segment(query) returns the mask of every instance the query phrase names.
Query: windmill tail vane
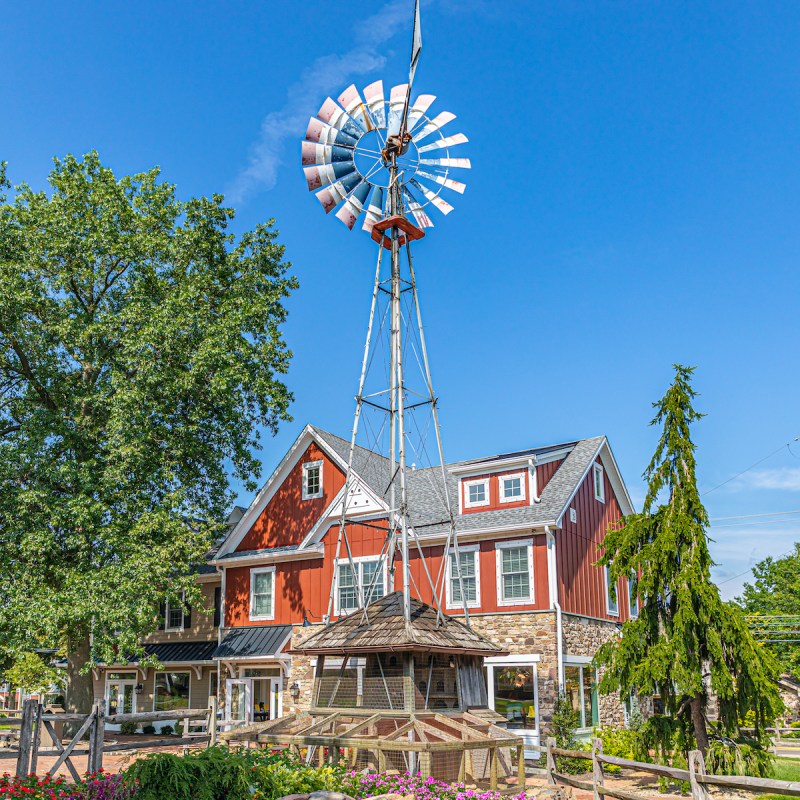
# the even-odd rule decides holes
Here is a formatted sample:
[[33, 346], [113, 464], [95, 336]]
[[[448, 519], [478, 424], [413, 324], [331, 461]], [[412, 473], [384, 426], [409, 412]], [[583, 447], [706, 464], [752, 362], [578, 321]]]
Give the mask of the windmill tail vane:
[[[437, 609], [437, 620], [444, 621], [442, 606], [446, 583], [463, 602], [464, 617], [469, 625], [468, 600], [458, 546], [449, 483], [443, 455], [436, 397], [434, 393], [409, 243], [423, 237], [434, 224], [430, 214], [447, 215], [454, 209], [449, 200], [465, 191], [465, 183], [451, 176], [471, 167], [469, 159], [451, 155], [451, 151], [468, 142], [466, 135], [445, 130], [456, 116], [448, 111], [431, 112], [436, 96], [412, 93], [422, 47], [419, 0], [415, 0], [408, 84], [394, 85], [387, 94], [380, 79], [359, 90], [353, 83], [335, 99], [327, 97], [314, 118], [310, 119], [300, 152], [308, 190], [314, 192], [326, 213], [331, 212], [351, 230], [358, 224], [380, 245], [343, 494], [335, 570], [326, 618], [332, 616], [337, 583], [358, 596], [358, 608], [367, 620], [369, 603], [394, 585], [395, 557], [401, 561], [405, 623], [410, 621], [412, 588], [420, 599], [430, 598]], [[363, 565], [356, 564], [350, 540], [357, 528], [368, 524], [347, 504], [361, 489], [360, 472], [382, 470], [381, 485], [386, 487], [380, 500], [388, 515], [380, 561], [367, 582]], [[439, 575], [430, 574], [416, 530], [440, 530], [444, 547]], [[427, 462], [425, 469], [406, 468], [409, 459]], [[409, 565], [413, 557], [419, 565], [416, 584]], [[380, 587], [384, 567], [391, 577]], [[427, 580], [424, 593], [417, 583]]]

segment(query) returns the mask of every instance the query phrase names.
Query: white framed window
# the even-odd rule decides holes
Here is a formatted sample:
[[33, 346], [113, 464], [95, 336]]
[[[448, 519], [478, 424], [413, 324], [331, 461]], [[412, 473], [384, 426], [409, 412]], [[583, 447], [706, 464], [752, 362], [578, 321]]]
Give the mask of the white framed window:
[[603, 568], [604, 572], [606, 597], [606, 605], [607, 613], [612, 616], [619, 616], [619, 592], [617, 591], [616, 595], [612, 597], [612, 587], [619, 589], [615, 587], [611, 579], [609, 565], [605, 564]]
[[566, 656], [564, 666], [565, 694], [573, 709], [578, 713], [580, 721], [580, 729], [590, 729], [599, 724], [599, 708], [596, 670], [590, 665], [590, 659], [583, 659], [575, 658], [573, 663], [569, 663]]
[[539, 654], [515, 655], [486, 658], [484, 663], [487, 673], [487, 682], [489, 707], [505, 717], [507, 727], [522, 736], [526, 745], [526, 756], [528, 756], [528, 746], [535, 746], [537, 757], [539, 740], [538, 679], [538, 663], [540, 658]]
[[303, 464], [302, 491], [302, 499], [313, 499], [322, 497], [323, 489], [323, 460], [318, 460], [309, 462]]
[[572, 523], [576, 523], [577, 521], [577, 513], [575, 508], [571, 507], [569, 510], [569, 514], [570, 522]]
[[[446, 606], [453, 609], [463, 608], [463, 603], [461, 589], [462, 584], [467, 607], [472, 608], [480, 606], [480, 574], [479, 545], [460, 545], [458, 563], [454, 552], [450, 552], [448, 560], [448, 577], [446, 589]], [[460, 565], [461, 578], [459, 582], [457, 563]]]
[[483, 479], [464, 481], [464, 508], [471, 508], [489, 505], [490, 500], [489, 495], [489, 478]]
[[500, 503], [506, 503], [526, 500], [526, 473], [521, 473], [510, 475], [504, 475], [499, 477], [499, 499]]
[[497, 604], [503, 606], [529, 604], [534, 601], [533, 550], [532, 540], [516, 540], [505, 542], [497, 542], [495, 546], [496, 550], [497, 574]]
[[209, 673], [209, 697], [213, 696], [216, 697], [217, 695], [218, 681], [218, 674], [216, 670], [211, 670]]
[[639, 611], [638, 592], [634, 590], [633, 586], [635, 578], [634, 574], [627, 581], [629, 605], [629, 613], [632, 618], [638, 617]]
[[257, 621], [274, 619], [275, 609], [275, 566], [252, 568], [250, 574], [250, 620]]
[[[176, 602], [167, 600], [165, 604], [165, 613], [164, 628], [165, 632], [182, 632], [184, 629], [184, 611], [182, 602]], [[183, 601], [185, 595], [182, 592], [181, 599]]]
[[594, 464], [593, 469], [593, 473], [594, 493], [595, 499], [605, 503], [604, 486], [604, 472], [603, 467], [599, 464]]
[[[337, 615], [350, 613], [358, 608], [358, 597], [359, 585], [362, 589], [365, 603], [368, 604], [382, 598], [386, 593], [387, 576], [386, 559], [371, 556], [354, 558], [352, 567], [350, 561], [344, 559], [337, 562], [336, 567], [336, 582], [335, 605], [334, 613]], [[380, 574], [375, 577], [380, 565]]]

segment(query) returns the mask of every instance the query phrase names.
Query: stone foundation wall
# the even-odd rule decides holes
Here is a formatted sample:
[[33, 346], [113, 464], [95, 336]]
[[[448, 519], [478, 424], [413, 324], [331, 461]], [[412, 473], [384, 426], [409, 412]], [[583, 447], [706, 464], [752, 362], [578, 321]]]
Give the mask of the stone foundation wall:
[[[311, 657], [301, 654], [293, 653], [291, 657], [291, 673], [286, 677], [283, 695], [283, 711], [284, 715], [292, 714], [310, 709], [313, 687], [313, 670]], [[291, 648], [294, 649], [313, 633], [317, 632], [319, 626], [306, 627], [295, 625], [292, 632]], [[300, 688], [300, 693], [296, 701], [292, 697], [288, 687], [296, 682]]]
[[[618, 634], [616, 623], [564, 614], [562, 620], [565, 656], [579, 656], [593, 658], [600, 646]], [[601, 725], [623, 726], [625, 719], [624, 708], [618, 693], [599, 695], [599, 717]], [[602, 677], [603, 670], [598, 670], [598, 678]]]

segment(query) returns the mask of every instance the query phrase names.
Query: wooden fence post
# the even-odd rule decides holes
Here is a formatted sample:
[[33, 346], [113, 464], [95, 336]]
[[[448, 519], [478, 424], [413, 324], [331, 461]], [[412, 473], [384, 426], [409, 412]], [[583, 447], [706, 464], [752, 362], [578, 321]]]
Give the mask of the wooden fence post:
[[525, 747], [523, 743], [517, 746], [517, 752], [518, 786], [520, 787], [520, 791], [524, 791], [526, 786], [525, 755]]
[[94, 773], [102, 769], [105, 728], [105, 712], [103, 700], [96, 700], [94, 704], [94, 720], [90, 729], [89, 740], [89, 750], [87, 764], [88, 772]]
[[217, 738], [218, 734], [217, 725], [218, 701], [216, 696], [209, 696], [209, 718], [207, 727], [207, 731], [209, 739], [209, 746], [213, 746], [217, 744]]
[[23, 705], [19, 738], [19, 752], [17, 760], [16, 772], [16, 776], [20, 778], [24, 777], [29, 774], [30, 766], [31, 749], [33, 737], [33, 730], [37, 711], [38, 701], [34, 700], [26, 700]]
[[706, 774], [703, 755], [699, 750], [693, 750], [689, 752], [688, 763], [688, 767], [691, 791], [693, 800], [710, 800], [710, 796], [705, 784], [699, 783], [696, 776]]
[[556, 770], [555, 758], [553, 753], [553, 749], [556, 745], [556, 741], [554, 737], [548, 737], [546, 741], [546, 763], [547, 779], [548, 785], [553, 786], [557, 784], [553, 774]]
[[603, 765], [598, 756], [602, 755], [603, 749], [603, 744], [600, 738], [593, 738], [592, 755], [593, 777], [593, 790], [594, 800], [602, 800], [603, 794], [599, 791], [599, 787], [604, 787], [604, 776]]
[[38, 751], [40, 746], [43, 723], [42, 721], [43, 705], [39, 702], [36, 707], [35, 726], [32, 739], [29, 769], [30, 773], [36, 773], [38, 764]]

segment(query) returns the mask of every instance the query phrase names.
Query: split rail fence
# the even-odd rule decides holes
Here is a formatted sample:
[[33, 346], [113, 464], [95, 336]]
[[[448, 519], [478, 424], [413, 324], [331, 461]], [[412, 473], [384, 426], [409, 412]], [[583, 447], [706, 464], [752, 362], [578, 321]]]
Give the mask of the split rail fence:
[[[712, 800], [707, 787], [714, 786], [724, 789], [800, 797], [800, 782], [775, 780], [757, 777], [707, 774], [702, 753], [696, 749], [689, 753], [687, 770], [661, 765], [634, 761], [603, 754], [602, 740], [594, 738], [591, 751], [566, 750], [556, 747], [555, 739], [548, 737], [546, 753], [546, 768], [548, 784], [554, 786], [561, 784], [593, 793], [594, 800], [610, 797], [619, 800], [649, 800], [646, 795], [605, 785], [604, 764], [670, 778], [675, 781], [689, 783], [693, 800]], [[557, 772], [556, 756], [574, 759], [583, 759], [591, 762], [592, 782]]]
[[[90, 714], [46, 713], [42, 704], [35, 700], [26, 701], [18, 718], [2, 719], [3, 726], [19, 727], [16, 745], [6, 749], [0, 749], [0, 759], [16, 759], [16, 774], [19, 778], [37, 771], [39, 757], [56, 757], [46, 773], [53, 776], [63, 765], [77, 782], [81, 777], [71, 758], [78, 755], [87, 756], [87, 772], [96, 772], [103, 767], [103, 754], [108, 752], [205, 744], [209, 746], [217, 743], [217, 700], [211, 696], [208, 708], [106, 715], [103, 701], [96, 701]], [[177, 739], [173, 737], [148, 738], [144, 735], [134, 741], [122, 742], [107, 742], [105, 738], [105, 724], [146, 723], [183, 720], [183, 735]], [[55, 725], [70, 723], [79, 727], [65, 744]], [[201, 733], [191, 733], [190, 728], [193, 720], [199, 720], [205, 725]], [[50, 740], [49, 748], [43, 744], [43, 732]]]

